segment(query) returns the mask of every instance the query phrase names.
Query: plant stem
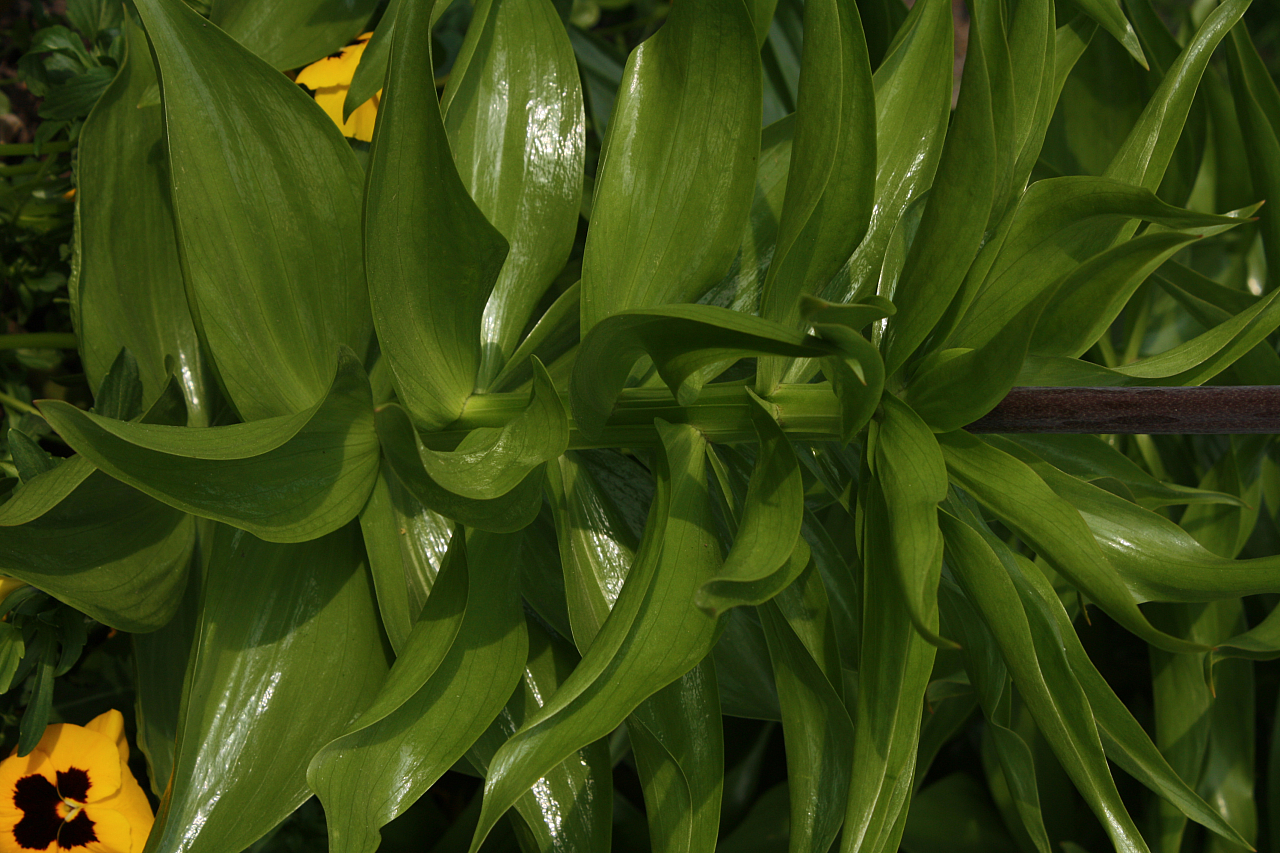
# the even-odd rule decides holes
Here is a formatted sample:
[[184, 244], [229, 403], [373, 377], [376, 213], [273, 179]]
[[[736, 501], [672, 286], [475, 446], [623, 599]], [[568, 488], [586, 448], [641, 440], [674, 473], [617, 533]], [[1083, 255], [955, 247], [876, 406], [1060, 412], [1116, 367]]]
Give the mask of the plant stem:
[[7, 394], [0, 392], [0, 405], [22, 412], [30, 414], [38, 414], [38, 410], [29, 404]]
[[21, 334], [0, 335], [0, 350], [25, 349], [77, 349], [78, 341], [75, 335], [70, 333], [29, 333]]
[[[1280, 386], [1225, 386], [1217, 387], [1065, 388], [1030, 387], [1016, 388], [987, 415], [964, 428], [973, 433], [1210, 434], [1280, 433]], [[654, 418], [696, 426], [712, 443], [750, 443], [757, 440], [750, 413], [751, 402], [743, 385], [708, 385], [693, 406], [680, 406], [665, 388], [631, 388], [623, 391], [601, 435], [589, 437], [580, 431], [570, 414], [570, 449], [655, 446], [659, 440], [653, 426]], [[840, 441], [840, 406], [829, 384], [782, 385], [768, 401], [776, 407], [775, 416], [787, 435], [796, 440]], [[528, 399], [525, 393], [477, 394], [468, 403], [465, 414], [447, 430], [422, 436], [433, 449], [453, 449], [472, 428], [503, 426], [525, 408]]]

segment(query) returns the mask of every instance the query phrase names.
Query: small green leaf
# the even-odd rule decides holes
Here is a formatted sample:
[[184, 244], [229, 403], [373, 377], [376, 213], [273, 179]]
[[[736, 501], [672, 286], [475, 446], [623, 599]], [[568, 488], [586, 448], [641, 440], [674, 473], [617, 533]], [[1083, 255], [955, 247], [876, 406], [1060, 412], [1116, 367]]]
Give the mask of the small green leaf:
[[1071, 0], [1078, 8], [1108, 31], [1130, 54], [1144, 68], [1148, 68], [1148, 63], [1133, 27], [1126, 18], [1118, 0]]

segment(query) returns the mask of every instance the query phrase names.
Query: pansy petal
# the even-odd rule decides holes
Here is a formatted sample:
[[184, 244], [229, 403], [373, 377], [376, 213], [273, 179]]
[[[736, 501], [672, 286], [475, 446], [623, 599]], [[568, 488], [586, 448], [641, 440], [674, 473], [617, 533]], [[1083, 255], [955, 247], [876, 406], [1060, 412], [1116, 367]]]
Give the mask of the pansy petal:
[[13, 797], [18, 780], [33, 775], [44, 776], [51, 784], [56, 784], [56, 769], [45, 752], [38, 748], [25, 757], [18, 757], [15, 753], [0, 762], [0, 820], [4, 820], [10, 813], [22, 814], [15, 805]]
[[327, 57], [316, 62], [300, 71], [294, 82], [314, 90], [334, 86], [349, 86], [366, 45], [362, 42], [345, 48], [336, 56]]
[[318, 88], [314, 94], [314, 98], [317, 103], [335, 124], [342, 126], [342, 106], [345, 100], [347, 87], [335, 87]]
[[87, 807], [95, 816], [110, 812], [119, 815], [125, 819], [131, 828], [135, 851], [141, 851], [154, 823], [154, 817], [150, 803], [137, 780], [129, 773], [125, 773], [119, 790], [116, 794]]
[[[102, 733], [71, 724], [56, 724], [48, 727], [36, 749], [46, 754], [53, 765], [56, 779], [60, 773], [67, 781], [75, 784], [77, 791], [63, 790], [64, 784], [60, 782], [59, 789], [62, 796], [86, 802], [93, 802], [115, 794], [119, 790], [121, 782], [121, 764], [119, 751], [115, 743]], [[87, 784], [82, 784], [77, 771], [82, 771], [87, 777]], [[74, 794], [83, 788], [84, 801]]]
[[377, 96], [366, 102], [354, 111], [342, 128], [344, 136], [362, 141], [371, 141], [377, 113]]
[[110, 809], [88, 806], [84, 811], [92, 825], [93, 833], [96, 839], [82, 846], [69, 848], [70, 853], [128, 853], [139, 853], [145, 844], [146, 836], [136, 837], [128, 819], [120, 813]]
[[129, 756], [129, 748], [124, 729], [124, 719], [122, 713], [115, 709], [111, 709], [95, 718], [84, 726], [87, 730], [96, 731], [114, 742], [118, 749], [122, 765], [127, 763]]

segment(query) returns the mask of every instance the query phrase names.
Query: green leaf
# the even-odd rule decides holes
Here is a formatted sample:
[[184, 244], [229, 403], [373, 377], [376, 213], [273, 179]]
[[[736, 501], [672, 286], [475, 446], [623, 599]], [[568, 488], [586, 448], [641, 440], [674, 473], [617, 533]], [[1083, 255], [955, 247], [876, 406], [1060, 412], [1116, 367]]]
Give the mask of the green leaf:
[[884, 415], [876, 430], [873, 457], [867, 460], [884, 497], [888, 527], [890, 563], [898, 581], [912, 623], [926, 640], [939, 648], [954, 647], [955, 643], [939, 636], [933, 626], [937, 623], [937, 592], [942, 562], [942, 542], [938, 531], [937, 506], [946, 497], [948, 485], [946, 465], [931, 430], [911, 408], [887, 393], [882, 400]]
[[485, 786], [485, 798], [472, 850], [477, 849], [499, 817], [543, 775], [575, 750], [613, 730], [641, 702], [688, 671], [710, 652], [716, 623], [696, 608], [692, 600], [698, 587], [720, 567], [719, 547], [713, 537], [705, 475], [705, 440], [690, 426], [671, 426], [659, 421], [657, 425], [665, 447], [658, 468], [658, 490], [640, 549], [615, 604], [574, 673], [539, 712], [530, 719], [495, 755]]
[[788, 786], [791, 792], [791, 850], [827, 852], [843, 822], [852, 767], [847, 747], [854, 739], [853, 725], [841, 697], [842, 687], [838, 653], [814, 655], [788, 622], [801, 624], [808, 633], [822, 638], [831, 647], [837, 645], [820, 576], [811, 566], [784, 592], [758, 609], [766, 635], [783, 717]]
[[697, 590], [696, 603], [712, 616], [718, 616], [730, 608], [745, 604], [759, 604], [774, 596], [793, 581], [809, 562], [809, 548], [800, 539], [803, 510], [803, 485], [798, 461], [788, 439], [759, 398], [752, 395], [758, 405], [750, 410], [759, 436], [760, 445], [738, 521], [735, 538], [719, 573]]
[[1092, 713], [1108, 757], [1133, 777], [1181, 810], [1186, 816], [1226, 838], [1235, 841], [1243, 840], [1233, 827], [1191, 789], [1173, 770], [1147, 734], [1095, 667], [1084, 648], [1058, 595], [1042, 572], [1018, 555], [1015, 561], [1022, 568], [1021, 577], [1033, 588], [1056, 623], [1073, 671], [1088, 698]]
[[507, 360], [502, 369], [491, 383], [492, 390], [500, 391], [508, 390], [522, 380], [528, 383], [531, 373], [530, 359], [536, 355], [544, 363], [550, 363], [559, 356], [567, 354], [579, 341], [579, 306], [581, 284], [579, 280], [566, 288], [542, 315]]
[[482, 213], [506, 239], [511, 247], [486, 306], [482, 322], [479, 388], [486, 389], [513, 353], [541, 296], [563, 267], [572, 246], [578, 222], [584, 172], [585, 130], [580, 77], [565, 28], [550, 1], [487, 0], [477, 6], [442, 100], [450, 146], [464, 184]]
[[[789, 170], [774, 256], [765, 281], [760, 308], [760, 315], [792, 328], [800, 326], [799, 296], [821, 290], [851, 255], [866, 232], [872, 214], [876, 185], [876, 107], [867, 47], [856, 3], [833, 0], [814, 0], [804, 5], [804, 44]], [[766, 358], [758, 369], [756, 389], [765, 396], [775, 388], [787, 364], [779, 358]]]
[[1001, 825], [1000, 815], [992, 809], [986, 790], [967, 773], [956, 772], [928, 786], [913, 798], [902, 840], [902, 850], [906, 853], [925, 853], [945, 849], [953, 853], [1012, 853], [1018, 848]]
[[[515, 806], [523, 825], [517, 825], [517, 834], [529, 833], [536, 850], [553, 853], [610, 849], [613, 820], [613, 790], [608, 742], [601, 740], [583, 747], [543, 777]], [[525, 719], [537, 711], [568, 677], [579, 659], [572, 647], [549, 634], [535, 620], [526, 618], [529, 646], [528, 658], [520, 685], [492, 725], [476, 740], [466, 756], [483, 772], [501, 744], [522, 725]]]
[[470, 527], [501, 533], [513, 532], [530, 524], [537, 515], [541, 505], [542, 472], [536, 467], [524, 475], [518, 485], [496, 498], [489, 500], [478, 500], [455, 493], [436, 482], [424, 467], [424, 453], [430, 452], [423, 446], [407, 412], [393, 403], [382, 408], [374, 415], [377, 434], [386, 461], [409, 495], [432, 511]]
[[[864, 850], [874, 853], [897, 850], [913, 785], [923, 701], [936, 651], [913, 625], [899, 583], [886, 572], [870, 570], [863, 572], [863, 602], [861, 648], [856, 695], [850, 698], [854, 725], [853, 768], [841, 845], [843, 851]], [[883, 566], [893, 559], [887, 506], [878, 481], [868, 478], [859, 495], [863, 513], [860, 520], [859, 549], [863, 564], [869, 567]], [[937, 634], [937, 612], [935, 607], [926, 628]]]
[[352, 525], [306, 543], [273, 544], [219, 525], [212, 544], [193, 653], [183, 689], [174, 774], [146, 846], [146, 852], [242, 850], [277, 824], [311, 796], [305, 773], [312, 756], [366, 706], [388, 670], [373, 592], [363, 561], [358, 530]]
[[1103, 489], [1069, 476], [1030, 455], [1020, 446], [994, 435], [989, 440], [990, 446], [1018, 454], [1055, 493], [1077, 510], [1119, 580], [1123, 582], [1133, 601], [1206, 601], [1280, 590], [1280, 556], [1260, 557], [1249, 560], [1235, 560], [1215, 554], [1200, 544], [1192, 535], [1162, 516], [1138, 506]]
[[333, 53], [359, 34], [378, 4], [376, 0], [212, 0], [209, 20], [273, 67], [283, 70], [299, 68]]
[[1149, 67], [1136, 33], [1121, 8], [1118, 0], [1071, 0], [1077, 7], [1111, 34], [1143, 68]]
[[70, 290], [82, 361], [91, 387], [99, 387], [122, 347], [137, 359], [145, 401], [155, 399], [170, 378], [166, 358], [171, 356], [182, 369], [175, 371], [182, 385], [195, 426], [206, 426], [210, 420], [214, 382], [189, 312], [176, 241], [160, 110], [136, 108], [140, 95], [155, 82], [155, 72], [146, 45], [146, 36], [130, 19], [126, 29], [126, 55], [117, 76], [89, 116], [81, 132], [77, 164], [77, 226], [75, 230], [76, 259]]
[[202, 429], [122, 422], [80, 411], [61, 401], [43, 401], [42, 413], [67, 442], [102, 470], [161, 501], [186, 512], [227, 523], [273, 542], [301, 542], [336, 530], [357, 516], [377, 476], [378, 444], [367, 377], [350, 351], [341, 351], [331, 384], [309, 408], [297, 413], [248, 423]]
[[[890, 235], [909, 202], [931, 185], [942, 150], [949, 115], [953, 78], [953, 41], [950, 5], [944, 0], [923, 0], [914, 6], [895, 37], [893, 46], [873, 76], [876, 108], [876, 180], [875, 203], [867, 233], [843, 270], [816, 295], [840, 303], [859, 301], [874, 290]], [[783, 381], [794, 381], [795, 369]]]
[[1050, 464], [1070, 475], [1089, 482], [1121, 485], [1134, 502], [1147, 509], [1155, 509], [1163, 506], [1198, 503], [1239, 505], [1243, 502], [1236, 496], [1225, 492], [1194, 488], [1158, 480], [1098, 436], [1063, 434], [1024, 434], [1010, 437]]
[[1160, 201], [1151, 191], [1108, 179], [1077, 176], [1038, 181], [1025, 192], [1002, 235], [988, 243], [978, 257], [965, 291], [962, 316], [947, 342], [950, 347], [978, 347], [995, 337], [1026, 307], [1062, 277], [1079, 267], [1083, 258], [1089, 258], [1109, 248], [1125, 223], [1137, 218], [1179, 228], [1232, 224], [1233, 218], [1183, 210]]
[[655, 849], [701, 853], [715, 851], [720, 822], [722, 790], [724, 786], [724, 753], [721, 711], [714, 663], [706, 657], [697, 666], [641, 703], [627, 718], [627, 728], [645, 801], [651, 844]]
[[1108, 833], [1117, 850], [1147, 851], [1147, 846], [1127, 812], [1114, 783], [1086, 695], [1074, 675], [1052, 617], [1040, 607], [1035, 593], [1022, 578], [1011, 551], [988, 533], [983, 534], [945, 512], [940, 517], [952, 566], [996, 641], [1025, 702], [1055, 754]]
[[723, 276], [732, 263], [751, 204], [761, 115], [760, 62], [753, 23], [741, 0], [710, 0], [698, 6], [675, 5], [662, 28], [630, 55], [610, 122], [599, 167], [583, 263], [582, 326], [585, 334], [606, 317], [625, 310], [696, 300]]
[[[892, 300], [899, 310], [885, 326], [880, 348], [885, 357], [887, 374], [892, 375], [904, 364], [945, 313], [980, 248], [996, 192], [998, 153], [996, 128], [993, 123], [992, 78], [989, 73], [982, 29], [975, 20], [971, 25], [961, 95], [919, 226], [919, 236], [910, 244], [900, 276], [890, 289], [881, 281], [882, 297]], [[979, 5], [974, 13], [985, 16], [987, 12]]]
[[37, 441], [18, 429], [11, 427], [5, 434], [9, 452], [20, 479], [24, 483], [28, 482], [40, 475], [56, 468], [60, 462], [39, 445]]
[[159, 70], [173, 207], [187, 297], [196, 325], [215, 362], [222, 385], [243, 419], [252, 420], [296, 413], [309, 407], [329, 387], [334, 351], [344, 345], [363, 356], [369, 345], [371, 327], [360, 243], [363, 171], [335, 125], [300, 88], [191, 10], [185, 3], [140, 0], [135, 4], [145, 26]]
[[[993, 445], [961, 431], [938, 436], [951, 480], [1004, 522], [1035, 550], [1037, 554], [1125, 628], [1151, 644], [1169, 651], [1203, 651], [1202, 647], [1168, 635], [1153, 628], [1137, 606], [1135, 597], [1100, 547], [1079, 511], [1055, 492], [1030, 466]], [[1117, 497], [1117, 502], [1139, 509]]]
[[455, 531], [449, 558], [439, 575], [431, 596], [382, 687], [367, 710], [313, 758], [306, 777], [324, 805], [331, 851], [376, 851], [380, 840], [378, 829], [402, 813], [463, 755], [504, 708], [522, 673], [528, 654], [528, 639], [514, 575], [517, 536], [474, 531], [465, 539]]
[[569, 444], [569, 423], [567, 414], [550, 377], [540, 362], [534, 359], [534, 383], [529, 403], [523, 411], [501, 428], [478, 428], [470, 432], [453, 451], [438, 451], [422, 448], [419, 455], [428, 475], [434, 482], [453, 493], [475, 501], [494, 500], [516, 488], [538, 465], [563, 455]]
[[438, 3], [403, 3], [392, 36], [390, 64], [371, 151], [364, 211], [365, 256], [371, 304], [380, 346], [390, 365], [399, 399], [424, 428], [439, 428], [455, 420], [475, 387], [482, 349], [482, 316], [508, 252], [508, 243], [471, 199], [454, 163], [434, 87], [422, 85], [433, 76], [429, 17]]
[[1173, 155], [1192, 105], [1195, 93], [1214, 49], [1241, 17], [1252, 0], [1226, 0], [1212, 11], [1167, 73], [1122, 147], [1104, 173], [1105, 177], [1139, 186], [1154, 191], [1159, 187]]
[[734, 359], [760, 354], [773, 354], [809, 357], [827, 355], [835, 348], [818, 339], [758, 317], [708, 305], [673, 305], [625, 311], [603, 320], [587, 333], [579, 348], [570, 386], [570, 398], [577, 427], [588, 436], [598, 435], [613, 410], [616, 401], [637, 361], [645, 354], [652, 358], [658, 373], [681, 405], [692, 405], [708, 377], [704, 370]]
[[[1233, 26], [1228, 47], [1228, 56], [1236, 113], [1239, 119], [1242, 140], [1255, 195], [1270, 200], [1280, 198], [1280, 93], [1243, 25]], [[1260, 225], [1261, 236], [1268, 258], [1280, 257], [1280, 215], [1274, 214], [1271, 208], [1263, 208]]]

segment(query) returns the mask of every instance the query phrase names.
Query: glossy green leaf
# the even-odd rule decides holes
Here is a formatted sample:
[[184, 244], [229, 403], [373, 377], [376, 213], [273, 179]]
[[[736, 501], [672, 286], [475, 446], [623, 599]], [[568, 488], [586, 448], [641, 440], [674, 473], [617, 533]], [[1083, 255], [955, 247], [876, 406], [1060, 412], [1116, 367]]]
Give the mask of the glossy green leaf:
[[803, 485], [798, 461], [788, 439], [758, 398], [754, 398], [760, 405], [752, 407], [751, 414], [761, 441], [738, 521], [735, 538], [719, 573], [700, 588], [697, 594], [697, 604], [714, 617], [737, 605], [762, 603], [790, 584], [809, 561], [808, 546], [804, 545], [802, 554], [792, 556], [799, 542], [803, 511]]
[[350, 351], [343, 351], [328, 389], [308, 408], [296, 414], [248, 423], [202, 429], [122, 422], [84, 413], [61, 401], [42, 402], [44, 416], [71, 445], [105, 472], [180, 510], [242, 528], [270, 541], [289, 542], [305, 541], [338, 529], [356, 516], [365, 501], [377, 475], [378, 453], [368, 379]]
[[1060, 94], [1058, 75], [1065, 77], [1078, 58], [1066, 47], [1072, 43], [1071, 36], [1076, 35], [1070, 24], [1064, 25], [1064, 44], [1059, 46], [1059, 34], [1055, 27], [1055, 3], [1042, 2], [1020, 2], [1013, 10], [1007, 25], [1007, 48], [1011, 85], [1006, 98], [1011, 101], [1013, 162], [1005, 186], [998, 185], [988, 226], [998, 224], [1023, 191], [1043, 148], [1044, 140]]
[[996, 436], [989, 439], [990, 446], [1017, 453], [1054, 492], [1077, 510], [1114, 571], [1136, 601], [1205, 601], [1280, 590], [1280, 557], [1261, 557], [1250, 560], [1235, 560], [1212, 553], [1187, 532], [1169, 520], [1098, 487], [1065, 474], [1031, 456], [1011, 442]]
[[788, 766], [788, 785], [791, 792], [791, 851], [828, 851], [843, 822], [852, 765], [847, 745], [853, 742], [853, 725], [842, 699], [838, 651], [833, 665], [821, 651], [816, 658], [788, 622], [788, 613], [793, 621], [812, 623], [803, 625], [834, 646], [834, 631], [825, 608], [826, 598], [818, 573], [810, 568], [780, 597], [763, 605], [759, 611], [769, 645], [770, 656], [779, 691]]
[[1058, 595], [1040, 570], [1020, 556], [1014, 561], [1021, 567], [1021, 577], [1033, 588], [1056, 624], [1074, 673], [1089, 700], [1090, 708], [1109, 759], [1150, 789], [1179, 808], [1186, 816], [1226, 838], [1242, 840], [1238, 833], [1180, 778], [1094, 665], [1086, 652]]
[[710, 305], [672, 305], [624, 312], [604, 320], [586, 334], [579, 349], [570, 386], [570, 398], [577, 427], [588, 436], [596, 435], [603, 427], [636, 362], [645, 354], [652, 358], [660, 376], [682, 405], [693, 403], [707, 378], [704, 369], [737, 358], [768, 353], [801, 357], [823, 356], [835, 349], [822, 341], [765, 319]]
[[[889, 375], [895, 373], [921, 344], [946, 311], [980, 247], [995, 196], [997, 175], [997, 136], [993, 117], [992, 88], [981, 25], [975, 20], [971, 24], [961, 95], [921, 220], [919, 237], [911, 243], [900, 276], [889, 291], [882, 280], [880, 296], [892, 300], [899, 309], [885, 327], [881, 345]], [[978, 5], [974, 13], [986, 16], [987, 12]]]
[[512, 355], [540, 297], [564, 265], [576, 234], [582, 190], [585, 150], [585, 129], [580, 78], [567, 34], [550, 0], [531, 2], [489, 0], [477, 6], [442, 99], [446, 131], [462, 181], [482, 212], [511, 246], [482, 318], [480, 388], [486, 388]]
[[1150, 509], [1173, 505], [1198, 503], [1240, 505], [1241, 499], [1225, 492], [1194, 488], [1158, 480], [1099, 437], [1079, 434], [1023, 434], [1009, 437], [1052, 465], [1077, 478], [1102, 485], [1112, 492], [1116, 484], [1120, 485], [1131, 499], [1140, 506]]
[[[821, 290], [857, 248], [872, 217], [876, 186], [876, 106], [867, 47], [856, 3], [833, 0], [813, 0], [804, 7], [803, 63], [801, 67], [789, 171], [774, 255], [764, 285], [759, 314], [789, 327], [800, 326], [799, 296]], [[787, 363], [778, 358], [765, 358], [757, 371], [756, 390], [767, 395], [779, 381]]]
[[[1257, 301], [1252, 295], [1221, 286], [1184, 267], [1178, 272], [1176, 262], [1166, 263], [1156, 275], [1156, 281], [1201, 325], [1211, 329], [1228, 321], [1234, 313], [1244, 312]], [[1280, 357], [1271, 345], [1264, 340], [1232, 364], [1228, 372], [1243, 384], [1260, 385], [1271, 384], [1280, 374]], [[1192, 289], [1188, 290], [1181, 285], [1190, 284]], [[1175, 283], [1174, 278], [1183, 283]]]
[[1249, 7], [1251, 0], [1226, 0], [1212, 11], [1171, 67], [1123, 145], [1103, 175], [1154, 191], [1159, 187], [1183, 130], [1197, 88], [1213, 51]]
[[[602, 740], [586, 746], [565, 760], [536, 783], [533, 789], [516, 802], [515, 809], [524, 823], [516, 832], [528, 832], [538, 853], [573, 853], [580, 850], [608, 850], [610, 846], [613, 817], [613, 792], [608, 744]], [[520, 685], [492, 725], [476, 741], [468, 752], [468, 758], [483, 771], [502, 743], [521, 726], [526, 718], [537, 711], [571, 673], [580, 658], [568, 644], [551, 636], [532, 619], [526, 619], [529, 653]]]
[[193, 654], [183, 688], [173, 782], [161, 804], [146, 852], [242, 850], [272, 828], [311, 796], [305, 775], [310, 758], [367, 705], [388, 670], [374, 595], [365, 567], [357, 529], [352, 525], [308, 543], [267, 544], [244, 532], [219, 526], [212, 543]]
[[626, 723], [645, 800], [651, 843], [656, 849], [694, 853], [710, 853], [716, 849], [724, 781], [724, 754], [721, 712], [714, 663], [708, 658], [637, 706]]
[[942, 545], [937, 525], [937, 504], [946, 498], [948, 483], [946, 466], [931, 430], [912, 409], [891, 395], [882, 398], [884, 416], [876, 432], [874, 459], [869, 461], [885, 500], [892, 569], [896, 576], [913, 625], [929, 642], [940, 647], [954, 646], [953, 642], [940, 637], [932, 626], [937, 622], [937, 591], [942, 562]]
[[[876, 180], [875, 203], [866, 235], [842, 271], [817, 295], [835, 302], [855, 302], [873, 291], [892, 230], [909, 202], [931, 185], [941, 153], [949, 114], [952, 86], [953, 40], [950, 7], [944, 0], [928, 0], [915, 5], [895, 36], [893, 47], [873, 75], [876, 109]], [[794, 381], [794, 371], [783, 381]]]
[[1057, 280], [1077, 268], [1083, 261], [1108, 248], [1126, 221], [1138, 218], [1177, 228], [1231, 224], [1231, 218], [1178, 209], [1159, 200], [1152, 192], [1109, 179], [1085, 177], [1068, 177], [1038, 181], [1025, 192], [1003, 236], [987, 243], [975, 264], [975, 271], [986, 270], [949, 341], [949, 346], [979, 347], [999, 334], [1020, 312]]
[[375, 0], [213, 0], [210, 7], [209, 20], [272, 66], [282, 70], [298, 68], [335, 52], [358, 34], [378, 4]]
[[[884, 571], [869, 570], [863, 572], [863, 600], [861, 650], [856, 695], [850, 698], [854, 725], [853, 768], [840, 850], [878, 853], [897, 849], [914, 781], [916, 749], [925, 693], [936, 650], [911, 623], [910, 613], [897, 580]], [[878, 481], [867, 483], [860, 496], [863, 508], [859, 551], [865, 566], [876, 568], [891, 564], [893, 554], [887, 506]], [[925, 627], [932, 633], [937, 634], [937, 611], [935, 606]]]
[[471, 199], [455, 165], [434, 88], [421, 83], [433, 75], [429, 16], [437, 3], [402, 3], [392, 38], [390, 65], [372, 145], [364, 210], [365, 257], [371, 306], [382, 352], [389, 362], [399, 398], [420, 425], [435, 429], [455, 420], [475, 386], [482, 350], [482, 316], [509, 249], [507, 242]]
[[1105, 29], [1122, 45], [1139, 64], [1146, 68], [1148, 63], [1133, 27], [1125, 16], [1118, 0], [1071, 0], [1077, 7]]
[[415, 427], [406, 411], [398, 405], [387, 405], [375, 414], [377, 435], [385, 458], [395, 475], [410, 495], [428, 509], [471, 527], [500, 533], [513, 532], [530, 524], [537, 515], [541, 504], [541, 470], [537, 467], [527, 472], [517, 485], [494, 499], [480, 500], [455, 493], [434, 480], [424, 466], [424, 453], [431, 452], [422, 445]]
[[485, 786], [485, 799], [473, 847], [477, 849], [496, 821], [540, 776], [572, 752], [614, 729], [639, 703], [688, 671], [710, 651], [716, 624], [693, 604], [694, 591], [720, 567], [719, 546], [711, 536], [710, 509], [705, 481], [705, 441], [693, 428], [657, 423], [665, 451], [660, 460], [658, 489], [643, 541], [616, 602], [576, 671], [538, 713], [496, 753]]
[[334, 351], [345, 344], [362, 358], [368, 347], [371, 327], [361, 251], [359, 214], [364, 174], [336, 126], [301, 89], [182, 3], [140, 0], [135, 5], [143, 20], [159, 70], [171, 190], [181, 262], [193, 319], [216, 364], [221, 383], [241, 416], [247, 421], [305, 411], [327, 388], [332, 376]]
[[498, 375], [493, 379], [491, 386], [494, 391], [510, 390], [520, 379], [527, 381], [531, 371], [531, 358], [536, 356], [545, 363], [552, 362], [559, 356], [568, 352], [579, 340], [579, 306], [581, 285], [580, 280], [566, 288], [542, 315], [507, 360]]
[[1028, 707], [1068, 774], [1104, 826], [1117, 850], [1147, 851], [1147, 846], [1128, 814], [1113, 781], [1085, 692], [1076, 680], [1051, 617], [1038, 606], [1028, 607], [1023, 600], [1036, 594], [1010, 565], [1014, 562], [1013, 554], [990, 534], [985, 535], [944, 512], [941, 519], [952, 566], [995, 639]]
[[1022, 537], [1047, 562], [1124, 627], [1151, 644], [1170, 651], [1202, 651], [1201, 647], [1157, 631], [1138, 608], [1133, 593], [1104, 553], [1079, 511], [1055, 492], [1038, 473], [1017, 458], [980, 439], [958, 431], [938, 437], [952, 482], [961, 487]]
[[584, 333], [619, 311], [695, 300], [717, 282], [730, 267], [751, 205], [761, 117], [760, 62], [752, 21], [741, 0], [709, 0], [698, 7], [675, 5], [663, 27], [630, 55], [610, 123], [598, 174], [583, 264], [582, 325]]
[[214, 384], [189, 313], [175, 237], [160, 110], [135, 107], [142, 93], [156, 81], [144, 33], [129, 20], [125, 59], [116, 78], [98, 102], [81, 132], [77, 166], [78, 215], [75, 236], [78, 261], [70, 287], [82, 361], [91, 386], [98, 387], [123, 346], [138, 360], [144, 400], [153, 400], [169, 380], [166, 357], [175, 359], [194, 426], [206, 426], [212, 414]]
[[429, 477], [445, 489], [475, 501], [491, 500], [502, 497], [520, 484], [530, 472], [545, 462], [557, 458], [567, 449], [569, 441], [569, 424], [567, 414], [550, 377], [543, 366], [535, 358], [533, 390], [527, 408], [501, 428], [479, 428], [471, 431], [453, 451], [420, 450], [420, 457]]
[[1274, 290], [1247, 310], [1195, 337], [1166, 351], [1113, 369], [1077, 360], [1058, 357], [1034, 357], [1027, 359], [1017, 380], [1020, 385], [1045, 386], [1193, 386], [1204, 384], [1248, 354], [1280, 326], [1280, 307]]
[[313, 758], [306, 776], [325, 808], [331, 851], [376, 851], [380, 840], [378, 829], [403, 812], [464, 754], [501, 711], [518, 682], [528, 655], [528, 639], [514, 576], [517, 536], [473, 531], [462, 550], [462, 537], [455, 533], [456, 555], [452, 555], [384, 684], [367, 710]]

